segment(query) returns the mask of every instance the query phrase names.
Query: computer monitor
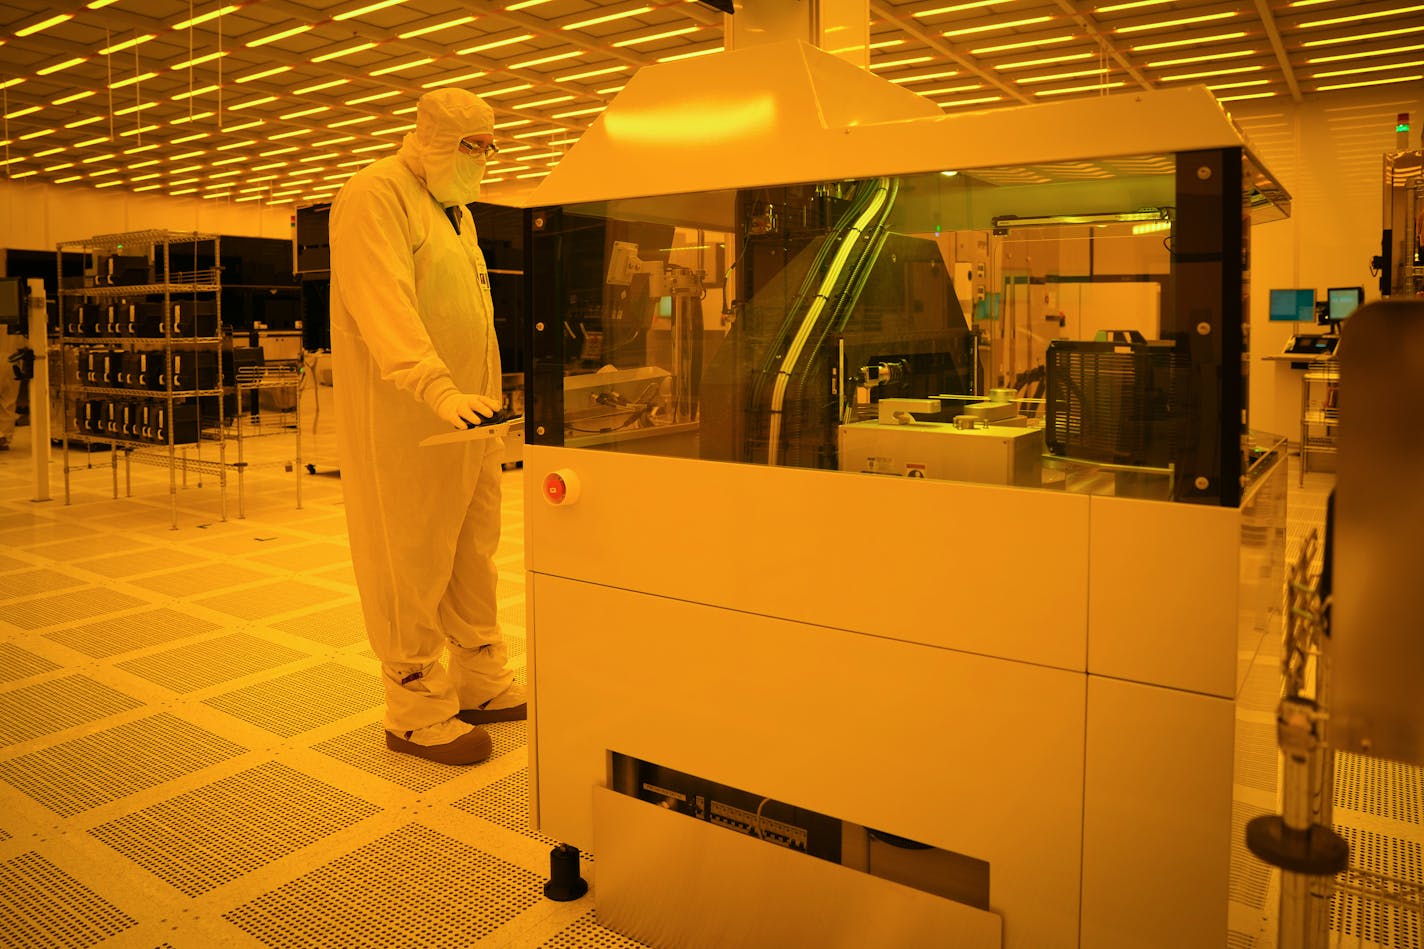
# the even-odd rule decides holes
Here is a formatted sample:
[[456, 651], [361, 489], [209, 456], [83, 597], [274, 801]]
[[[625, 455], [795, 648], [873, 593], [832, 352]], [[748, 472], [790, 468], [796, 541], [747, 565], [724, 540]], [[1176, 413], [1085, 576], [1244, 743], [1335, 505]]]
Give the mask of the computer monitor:
[[1269, 293], [1269, 320], [1277, 321], [1313, 322], [1315, 318], [1315, 289], [1271, 289]]
[[7, 327], [11, 326], [24, 327], [26, 323], [25, 314], [25, 280], [20, 277], [2, 277], [0, 281], [0, 327]]
[[1338, 323], [1344, 320], [1364, 302], [1364, 291], [1362, 287], [1346, 287], [1342, 288], [1328, 288], [1327, 293], [1327, 304], [1322, 323]]

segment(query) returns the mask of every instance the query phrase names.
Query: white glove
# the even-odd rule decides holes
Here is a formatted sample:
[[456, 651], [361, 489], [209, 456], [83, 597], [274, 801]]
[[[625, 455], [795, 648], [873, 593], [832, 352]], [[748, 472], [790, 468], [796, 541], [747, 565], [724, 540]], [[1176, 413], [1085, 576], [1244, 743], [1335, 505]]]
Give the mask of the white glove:
[[435, 408], [436, 415], [455, 429], [461, 430], [478, 425], [501, 408], [500, 400], [481, 395], [455, 392], [444, 396]]

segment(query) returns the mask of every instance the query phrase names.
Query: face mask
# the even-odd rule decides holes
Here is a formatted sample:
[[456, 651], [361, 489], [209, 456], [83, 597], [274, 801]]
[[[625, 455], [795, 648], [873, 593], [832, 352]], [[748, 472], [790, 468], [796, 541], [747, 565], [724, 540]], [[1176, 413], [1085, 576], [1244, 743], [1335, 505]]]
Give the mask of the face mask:
[[486, 165], [486, 158], [467, 155], [454, 147], [447, 153], [425, 156], [425, 168], [427, 185], [431, 193], [442, 206], [447, 207], [459, 204], [468, 204], [478, 199], [481, 193], [481, 183]]

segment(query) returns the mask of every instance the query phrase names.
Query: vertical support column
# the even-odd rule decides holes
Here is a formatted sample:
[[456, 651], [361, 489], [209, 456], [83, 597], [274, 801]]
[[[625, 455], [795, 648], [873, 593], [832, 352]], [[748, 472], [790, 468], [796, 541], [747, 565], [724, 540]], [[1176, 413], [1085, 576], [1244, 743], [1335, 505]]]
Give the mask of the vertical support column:
[[[33, 375], [30, 381], [30, 400], [31, 448], [35, 494], [33, 500], [39, 502], [51, 500], [49, 465], [51, 455], [50, 440], [50, 388], [46, 299], [42, 279], [30, 278], [27, 282], [29, 294], [28, 323], [28, 344], [33, 353]], [[61, 435], [65, 424], [61, 419]], [[61, 330], [63, 327], [63, 316], [61, 312]]]
[[844, 59], [861, 68], [867, 68], [869, 60], [869, 15], [868, 0], [734, 0], [735, 14], [726, 16], [724, 28], [725, 48], [731, 50], [794, 39], [799, 39]]
[[1242, 440], [1246, 424], [1246, 307], [1249, 219], [1242, 192], [1243, 158], [1240, 148], [1178, 153], [1176, 169], [1177, 220], [1173, 235], [1173, 306], [1163, 314], [1163, 337], [1175, 340], [1187, 360], [1186, 404], [1182, 406], [1188, 420], [1175, 490], [1176, 500], [1236, 507], [1241, 502]]

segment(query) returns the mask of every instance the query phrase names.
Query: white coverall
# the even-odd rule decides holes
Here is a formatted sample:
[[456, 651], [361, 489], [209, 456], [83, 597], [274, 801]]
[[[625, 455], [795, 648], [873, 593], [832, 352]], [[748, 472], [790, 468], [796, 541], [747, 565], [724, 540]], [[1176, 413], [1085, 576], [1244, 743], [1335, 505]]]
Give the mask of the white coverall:
[[[469, 134], [492, 133], [493, 113], [477, 96], [449, 88], [422, 96], [416, 131], [407, 134], [399, 152], [362, 169], [343, 187], [333, 204], [330, 220], [332, 290], [330, 306], [337, 440], [352, 559], [369, 639], [382, 664], [387, 730], [400, 735], [434, 725], [505, 692], [513, 680], [497, 618], [495, 553], [500, 533], [502, 440], [494, 438], [423, 448], [416, 443], [429, 435], [452, 430], [435, 412], [443, 400], [465, 392], [500, 399], [501, 373], [487, 269], [469, 216], [460, 206], [477, 198], [485, 161], [459, 152], [458, 141]], [[444, 208], [454, 206], [463, 219], [458, 235]], [[439, 662], [447, 644], [450, 651], [449, 674]]]

